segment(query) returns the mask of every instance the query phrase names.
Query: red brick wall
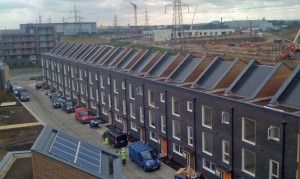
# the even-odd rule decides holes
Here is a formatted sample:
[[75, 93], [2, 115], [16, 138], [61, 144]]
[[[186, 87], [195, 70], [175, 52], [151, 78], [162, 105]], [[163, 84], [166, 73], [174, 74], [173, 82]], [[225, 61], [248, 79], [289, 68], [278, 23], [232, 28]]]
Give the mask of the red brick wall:
[[84, 179], [96, 179], [97, 177], [91, 175], [75, 168], [73, 167], [58, 161], [48, 157], [40, 154], [36, 152], [32, 151], [32, 157], [33, 173], [34, 179], [54, 179], [52, 178], [59, 179], [67, 179], [65, 178], [72, 179]]

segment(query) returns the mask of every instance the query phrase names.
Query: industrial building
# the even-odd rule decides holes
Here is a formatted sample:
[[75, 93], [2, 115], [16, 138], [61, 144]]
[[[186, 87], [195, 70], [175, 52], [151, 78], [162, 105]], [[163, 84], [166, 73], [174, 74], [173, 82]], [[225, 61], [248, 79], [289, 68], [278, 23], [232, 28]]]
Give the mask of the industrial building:
[[28, 24], [24, 25], [20, 24], [20, 30], [9, 31], [3, 31], [0, 35], [0, 57], [4, 62], [10, 66], [25, 66], [34, 64], [38, 64], [40, 61], [40, 54], [42, 53], [51, 51], [55, 46], [57, 42], [57, 37], [55, 27], [51, 25], [45, 24]]
[[56, 89], [64, 96], [83, 106], [87, 107], [105, 120], [158, 150], [162, 156], [166, 156], [201, 173], [208, 178], [296, 178], [299, 174], [299, 132], [300, 110], [300, 64], [294, 70], [280, 62], [273, 66], [261, 64], [255, 60], [248, 62], [238, 59], [226, 61], [219, 57], [210, 58], [206, 56], [198, 57], [188, 54], [173, 54], [107, 46], [67, 43], [61, 42], [49, 53], [42, 54], [42, 69], [44, 81]]

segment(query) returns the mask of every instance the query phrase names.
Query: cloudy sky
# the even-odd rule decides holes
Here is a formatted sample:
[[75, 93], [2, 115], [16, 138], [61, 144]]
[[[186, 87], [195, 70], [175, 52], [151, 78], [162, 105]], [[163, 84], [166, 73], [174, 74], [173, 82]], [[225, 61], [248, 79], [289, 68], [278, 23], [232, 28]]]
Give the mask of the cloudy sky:
[[[116, 15], [118, 25], [134, 25], [134, 13], [133, 6], [129, 3], [131, 2], [137, 5], [137, 9], [138, 25], [145, 25], [146, 9], [148, 13], [148, 21], [150, 25], [172, 24], [172, 20], [173, 6], [167, 6], [175, 1], [169, 0], [0, 0], [0, 30], [5, 29], [14, 29], [19, 28], [19, 24], [30, 23], [35, 23], [39, 21], [39, 14], [43, 23], [52, 22], [63, 22], [63, 17], [65, 22], [74, 22], [74, 6], [76, 6], [78, 11], [78, 15], [83, 22], [97, 22], [97, 25], [109, 26], [113, 25], [114, 16]], [[202, 23], [223, 19], [223, 21], [240, 20], [255, 20], [264, 18], [271, 19], [283, 20], [287, 19], [291, 20], [300, 19], [300, 4], [299, 0], [181, 0], [181, 3], [189, 5], [188, 9], [186, 5], [182, 7], [183, 19], [183, 23], [187, 24], [191, 24], [194, 16], [194, 23]]]

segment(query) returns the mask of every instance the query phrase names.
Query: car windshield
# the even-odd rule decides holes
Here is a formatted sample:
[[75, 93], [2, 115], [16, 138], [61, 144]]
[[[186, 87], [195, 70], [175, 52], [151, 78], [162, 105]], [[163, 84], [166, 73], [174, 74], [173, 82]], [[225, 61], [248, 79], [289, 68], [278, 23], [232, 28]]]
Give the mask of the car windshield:
[[28, 96], [28, 92], [23, 91], [19, 93], [21, 94], [20, 95], [24, 96]]
[[145, 160], [149, 160], [157, 157], [157, 155], [155, 151], [154, 150], [150, 150], [152, 151], [149, 151], [141, 153], [142, 158]]
[[83, 111], [85, 112], [81, 112], [80, 115], [81, 116], [88, 116], [89, 115], [88, 111]]
[[70, 101], [68, 102], [66, 102], [65, 105], [69, 107], [73, 107], [73, 103]]

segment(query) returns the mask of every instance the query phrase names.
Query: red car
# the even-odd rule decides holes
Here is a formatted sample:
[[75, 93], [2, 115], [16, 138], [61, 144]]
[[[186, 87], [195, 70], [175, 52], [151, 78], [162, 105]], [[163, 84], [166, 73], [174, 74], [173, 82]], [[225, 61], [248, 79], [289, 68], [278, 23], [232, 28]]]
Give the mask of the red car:
[[85, 123], [89, 123], [90, 122], [92, 118], [92, 114], [91, 111], [84, 107], [79, 107], [75, 108], [75, 119], [79, 121], [83, 124]]

